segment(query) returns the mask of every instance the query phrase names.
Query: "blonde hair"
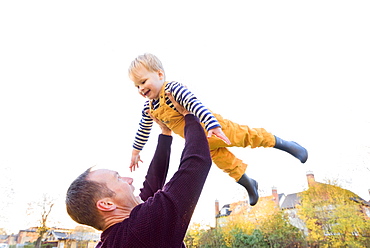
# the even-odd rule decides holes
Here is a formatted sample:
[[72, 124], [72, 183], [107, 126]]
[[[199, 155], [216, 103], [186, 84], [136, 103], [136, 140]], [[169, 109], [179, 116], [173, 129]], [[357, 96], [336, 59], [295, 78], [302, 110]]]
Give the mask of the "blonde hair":
[[154, 55], [149, 53], [144, 53], [146, 54], [140, 55], [132, 61], [130, 66], [129, 67], [128, 72], [129, 76], [131, 79], [136, 78], [138, 77], [137, 70], [142, 66], [148, 70], [150, 72], [155, 72], [159, 70], [162, 70], [164, 75], [165, 75], [164, 69], [160, 60]]

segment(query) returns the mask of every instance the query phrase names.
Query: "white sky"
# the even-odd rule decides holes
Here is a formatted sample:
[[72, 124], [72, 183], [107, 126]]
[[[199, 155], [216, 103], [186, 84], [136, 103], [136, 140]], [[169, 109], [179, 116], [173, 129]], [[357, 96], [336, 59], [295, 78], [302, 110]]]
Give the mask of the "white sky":
[[[130, 173], [128, 169], [132, 145], [144, 99], [139, 96], [127, 76], [127, 67], [137, 55], [150, 52], [158, 56], [164, 65], [168, 80], [175, 80], [186, 84], [204, 104], [214, 111], [236, 122], [254, 127], [262, 127], [284, 139], [297, 141], [309, 150], [309, 161], [304, 165], [289, 155], [274, 149], [250, 149], [236, 148], [232, 151], [249, 164], [247, 174], [259, 181], [262, 196], [271, 194], [271, 187], [276, 186], [279, 193], [294, 193], [306, 190], [306, 171], [312, 170], [317, 181], [336, 180], [343, 186], [369, 201], [370, 153], [369, 109], [370, 49], [370, 4], [365, 1], [155, 1], [58, 1], [0, 1], [0, 182], [2, 203], [0, 225], [14, 232], [38, 224], [31, 218], [26, 216], [27, 203], [40, 199], [45, 192], [56, 198], [56, 205], [51, 217], [61, 226], [73, 228], [76, 224], [65, 214], [64, 197], [69, 184], [88, 167], [95, 165], [112, 169], [134, 178], [136, 189], [140, 188], [156, 144], [159, 129], [154, 129], [149, 142], [142, 153], [144, 163], [136, 173]], [[213, 225], [214, 202], [217, 198], [221, 205], [245, 199], [247, 193], [214, 165], [211, 171], [192, 221]], [[183, 140], [176, 136], [174, 140], [170, 177], [177, 168]]]

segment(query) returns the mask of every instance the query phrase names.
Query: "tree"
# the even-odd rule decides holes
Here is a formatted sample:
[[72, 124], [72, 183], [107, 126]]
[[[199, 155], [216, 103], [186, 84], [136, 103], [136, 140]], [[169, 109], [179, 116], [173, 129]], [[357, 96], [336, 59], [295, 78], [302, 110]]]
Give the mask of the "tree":
[[213, 228], [203, 229], [200, 224], [196, 223], [193, 223], [189, 228], [186, 234], [184, 241], [186, 245], [186, 247], [191, 248], [200, 248], [198, 247], [207, 248], [215, 247], [220, 248], [224, 248], [228, 247], [225, 244], [224, 239], [222, 235], [217, 229]]
[[304, 242], [304, 238], [303, 234], [299, 229], [292, 225], [291, 225], [287, 216], [283, 211], [280, 210], [275, 212], [270, 216], [262, 221], [259, 227], [265, 238], [268, 242], [270, 247], [300, 247]]
[[261, 198], [257, 205], [253, 207], [251, 207], [244, 201], [239, 202], [231, 205], [232, 212], [227, 218], [227, 220], [220, 229], [225, 243], [227, 247], [269, 247], [267, 240], [262, 232], [259, 227], [260, 227], [264, 220], [269, 219], [277, 210], [275, 202], [271, 198], [265, 197], [266, 198]]
[[236, 229], [233, 229], [230, 234], [234, 237], [230, 246], [227, 247], [238, 248], [250, 247], [253, 248], [266, 248], [270, 247], [261, 230], [257, 229], [253, 230], [252, 234], [249, 235], [240, 230]]
[[199, 247], [204, 248], [225, 248], [227, 247], [222, 233], [218, 228], [211, 228], [207, 230], [203, 231], [199, 240]]
[[[254, 210], [260, 209], [256, 206], [252, 208], [248, 205], [246, 201], [241, 201], [236, 203], [230, 204], [232, 211], [230, 215], [226, 217], [226, 221], [223, 223], [222, 227], [218, 228], [218, 231], [221, 232], [225, 243], [227, 247], [238, 247], [243, 244], [245, 235], [251, 235], [256, 227], [257, 222], [256, 221], [256, 216], [260, 214]], [[259, 202], [257, 205], [261, 203]]]
[[364, 235], [369, 229], [369, 220], [362, 211], [360, 204], [352, 200], [358, 196], [349, 191], [332, 184], [315, 183], [308, 190], [301, 193], [301, 206], [298, 206], [298, 214], [301, 219], [305, 221], [308, 232], [308, 241], [311, 246], [334, 247], [342, 246], [357, 247], [363, 247], [368, 240]]
[[44, 194], [42, 198], [39, 202], [32, 202], [28, 204], [29, 206], [27, 212], [28, 215], [39, 214], [41, 215], [39, 219], [38, 220], [39, 224], [37, 226], [38, 238], [35, 246], [36, 248], [40, 248], [42, 239], [49, 229], [47, 226], [48, 219], [52, 209], [54, 205], [54, 201], [51, 197], [46, 194]]
[[202, 233], [201, 227], [199, 223], [193, 223], [188, 230], [185, 237], [185, 242], [189, 248], [194, 247], [199, 247], [199, 240], [201, 236], [201, 231]]

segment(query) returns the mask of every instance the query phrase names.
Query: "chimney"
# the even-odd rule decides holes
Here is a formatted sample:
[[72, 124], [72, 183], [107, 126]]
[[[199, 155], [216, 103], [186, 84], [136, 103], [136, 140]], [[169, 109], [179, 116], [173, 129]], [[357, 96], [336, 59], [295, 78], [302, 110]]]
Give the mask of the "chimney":
[[219, 206], [219, 202], [216, 198], [215, 203], [215, 227], [218, 228], [218, 219], [220, 212]]
[[276, 187], [272, 187], [272, 191], [273, 201], [275, 202], [278, 207], [279, 207], [279, 197], [277, 192], [277, 188]]
[[219, 215], [220, 211], [219, 206], [219, 202], [216, 198], [215, 203], [215, 216]]
[[309, 187], [314, 185], [315, 184], [315, 180], [314, 175], [312, 171], [307, 171], [306, 173], [308, 185]]

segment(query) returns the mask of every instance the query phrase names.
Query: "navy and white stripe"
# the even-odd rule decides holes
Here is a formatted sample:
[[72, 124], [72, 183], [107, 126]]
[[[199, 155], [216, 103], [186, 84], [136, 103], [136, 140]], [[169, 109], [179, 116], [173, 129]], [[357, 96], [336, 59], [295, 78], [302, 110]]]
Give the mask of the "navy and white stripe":
[[[198, 117], [201, 122], [205, 124], [206, 131], [217, 127], [221, 127], [217, 120], [211, 112], [196, 98], [192, 92], [188, 90], [185, 86], [177, 82], [171, 82], [166, 85], [165, 90], [167, 92], [171, 92], [177, 102], [183, 106], [186, 109], [191, 112]], [[142, 150], [149, 137], [150, 132], [153, 124], [153, 120], [146, 112], [149, 108], [149, 100], [145, 102], [143, 111], [142, 112], [142, 118], [139, 124], [139, 128], [136, 134], [134, 143], [133, 147], [138, 150]], [[152, 101], [154, 111], [159, 107], [159, 99]], [[175, 109], [174, 105], [166, 95], [165, 100], [166, 104]]]
[[142, 150], [147, 141], [148, 141], [149, 137], [153, 124], [153, 120], [146, 112], [149, 108], [149, 104], [148, 106], [149, 101], [147, 101], [144, 106], [144, 108], [142, 112], [142, 118], [139, 124], [139, 128], [136, 134], [134, 142], [133, 147], [138, 150]]

